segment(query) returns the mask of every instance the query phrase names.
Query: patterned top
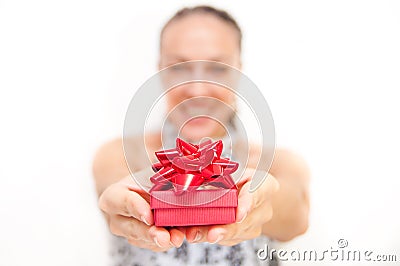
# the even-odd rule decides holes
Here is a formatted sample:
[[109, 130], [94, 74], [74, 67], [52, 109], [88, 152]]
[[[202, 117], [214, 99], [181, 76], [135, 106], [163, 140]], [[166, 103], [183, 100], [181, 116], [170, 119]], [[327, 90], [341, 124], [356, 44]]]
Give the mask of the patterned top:
[[260, 260], [257, 256], [257, 252], [260, 248], [264, 248], [266, 244], [270, 246], [273, 244], [267, 237], [263, 236], [250, 240], [242, 242], [234, 246], [222, 246], [217, 244], [201, 243], [192, 244], [184, 241], [181, 247], [177, 248], [173, 248], [164, 252], [153, 252], [149, 250], [135, 247], [129, 244], [125, 238], [112, 236], [111, 243], [111, 266], [169, 266], [182, 265], [195, 266], [199, 265], [228, 266], [248, 266], [263, 265], [276, 266], [280, 264], [275, 260]]

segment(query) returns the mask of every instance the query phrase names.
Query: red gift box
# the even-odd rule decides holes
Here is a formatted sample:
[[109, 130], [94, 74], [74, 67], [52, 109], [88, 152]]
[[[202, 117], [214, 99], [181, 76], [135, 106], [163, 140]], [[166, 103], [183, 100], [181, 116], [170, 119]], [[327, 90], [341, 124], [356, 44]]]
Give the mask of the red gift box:
[[[201, 190], [189, 191], [180, 195], [176, 195], [174, 191], [170, 190], [166, 191], [152, 191], [151, 196], [151, 207], [153, 210], [155, 226], [182, 226], [197, 225], [224, 224], [233, 223], [236, 218], [237, 196], [237, 189], [218, 189], [218, 191], [213, 189], [214, 190]], [[188, 202], [200, 202], [205, 201], [204, 198], [214, 198], [217, 197], [217, 199], [197, 205], [187, 205]], [[180, 202], [183, 204], [172, 204], [170, 201]], [[222, 196], [218, 194], [223, 194]]]
[[205, 141], [197, 145], [185, 142], [178, 138], [176, 148], [156, 152], [156, 156], [160, 162], [153, 164], [153, 169], [156, 173], [150, 179], [154, 184], [150, 191], [150, 206], [153, 211], [155, 226], [183, 226], [233, 223], [236, 218], [237, 196], [237, 188], [230, 174], [237, 170], [238, 163], [231, 161], [227, 158], [221, 158], [222, 146], [222, 141], [211, 142], [211, 140]]

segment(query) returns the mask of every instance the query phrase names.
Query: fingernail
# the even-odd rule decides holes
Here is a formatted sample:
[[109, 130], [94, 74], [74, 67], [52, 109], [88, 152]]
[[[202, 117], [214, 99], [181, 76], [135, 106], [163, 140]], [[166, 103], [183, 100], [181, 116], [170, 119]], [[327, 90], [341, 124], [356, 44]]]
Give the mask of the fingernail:
[[162, 248], [162, 247], [159, 243], [157, 239], [157, 237], [154, 237], [153, 239], [155, 243], [158, 247]]
[[209, 244], [215, 244], [222, 240], [223, 236], [224, 235], [219, 235], [215, 241]]
[[143, 222], [147, 225], [150, 226], [150, 224], [146, 219], [144, 215], [143, 215], [140, 217]]
[[193, 242], [197, 242], [198, 241], [202, 238], [202, 234], [198, 231], [196, 234], [195, 238], [194, 238]]
[[237, 222], [239, 224], [243, 222], [247, 216], [248, 212], [247, 211], [241, 220]]

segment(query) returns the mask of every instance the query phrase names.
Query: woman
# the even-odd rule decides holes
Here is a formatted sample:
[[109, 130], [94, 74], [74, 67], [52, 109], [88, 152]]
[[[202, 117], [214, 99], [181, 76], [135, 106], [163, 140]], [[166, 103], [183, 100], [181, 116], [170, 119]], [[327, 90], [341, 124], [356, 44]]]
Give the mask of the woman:
[[[139, 187], [133, 180], [126, 165], [122, 145], [122, 139], [118, 139], [105, 144], [97, 153], [93, 168], [99, 199], [99, 206], [104, 213], [112, 233], [118, 236], [113, 244], [113, 265], [198, 265], [202, 264], [215, 265], [255, 265], [262, 262], [257, 258], [256, 251], [264, 246], [269, 239], [287, 241], [305, 232], [308, 226], [308, 211], [309, 207], [308, 190], [309, 172], [303, 160], [289, 151], [277, 149], [266, 181], [253, 193], [248, 192], [251, 175], [252, 161], [260, 154], [257, 146], [251, 146], [249, 165], [245, 177], [240, 184], [236, 222], [228, 225], [200, 226], [167, 229], [154, 226], [154, 222], [148, 201], [148, 194]], [[233, 18], [225, 12], [204, 5], [192, 8], [185, 8], [176, 13], [166, 24], [161, 32], [159, 68], [162, 69], [177, 63], [193, 60], [208, 60], [221, 62], [239, 69], [241, 68], [241, 30]], [[184, 101], [199, 96], [209, 96], [234, 107], [234, 98], [225, 92], [204, 86], [189, 85], [167, 93], [168, 112]], [[218, 139], [224, 138], [226, 133], [215, 121], [202, 119], [186, 123], [180, 135], [190, 141], [197, 141], [203, 137]], [[149, 155], [162, 148], [161, 133], [146, 135], [146, 148]], [[177, 135], [179, 115], [171, 116], [167, 124], [170, 134], [168, 138], [172, 142]], [[145, 150], [137, 149], [137, 157], [146, 156]], [[139, 159], [135, 168], [141, 169]]]

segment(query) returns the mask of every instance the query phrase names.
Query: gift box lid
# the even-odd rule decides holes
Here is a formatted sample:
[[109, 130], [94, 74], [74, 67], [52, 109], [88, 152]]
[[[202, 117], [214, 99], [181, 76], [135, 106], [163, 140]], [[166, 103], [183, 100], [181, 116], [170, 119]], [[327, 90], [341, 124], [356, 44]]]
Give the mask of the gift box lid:
[[200, 207], [237, 207], [238, 202], [237, 193], [238, 193], [236, 188], [231, 189], [212, 189], [202, 190], [186, 191], [185, 193], [178, 195], [172, 190], [160, 191], [151, 191], [150, 203], [151, 209], [170, 208], [177, 208]]

